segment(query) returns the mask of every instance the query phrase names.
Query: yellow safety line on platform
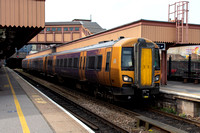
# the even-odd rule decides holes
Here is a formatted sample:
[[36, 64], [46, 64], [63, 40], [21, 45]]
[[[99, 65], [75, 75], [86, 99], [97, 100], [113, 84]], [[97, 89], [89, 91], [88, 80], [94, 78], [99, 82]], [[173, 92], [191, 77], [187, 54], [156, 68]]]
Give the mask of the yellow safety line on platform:
[[30, 133], [30, 131], [24, 116], [20, 106], [19, 102], [17, 98], [14, 90], [12, 85], [10, 81], [10, 79], [5, 69], [4, 69], [6, 73], [7, 78], [12, 92], [15, 104], [17, 111], [21, 124], [23, 132], [24, 133]]

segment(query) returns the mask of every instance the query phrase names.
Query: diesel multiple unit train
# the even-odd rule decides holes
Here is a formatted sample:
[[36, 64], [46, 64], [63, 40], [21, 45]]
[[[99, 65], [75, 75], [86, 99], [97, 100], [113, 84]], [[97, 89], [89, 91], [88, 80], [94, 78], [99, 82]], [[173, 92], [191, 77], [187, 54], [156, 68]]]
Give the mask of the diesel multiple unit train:
[[80, 87], [78, 88], [90, 88], [89, 90], [93, 92], [95, 96], [99, 95], [107, 98], [116, 100], [117, 101], [123, 99], [131, 99], [134, 97], [140, 97], [147, 98], [150, 96], [155, 95], [159, 93], [160, 79], [161, 72], [160, 69], [160, 62], [159, 49], [157, 45], [151, 41], [143, 38], [121, 38], [114, 41], [107, 41], [101, 42], [97, 44], [89, 46], [45, 55], [29, 58], [24, 59], [22, 62], [22, 68], [26, 71], [34, 71], [39, 73], [43, 73], [47, 76], [52, 76], [56, 77], [61, 81], [65, 82], [70, 81], [69, 84], [73, 81]]

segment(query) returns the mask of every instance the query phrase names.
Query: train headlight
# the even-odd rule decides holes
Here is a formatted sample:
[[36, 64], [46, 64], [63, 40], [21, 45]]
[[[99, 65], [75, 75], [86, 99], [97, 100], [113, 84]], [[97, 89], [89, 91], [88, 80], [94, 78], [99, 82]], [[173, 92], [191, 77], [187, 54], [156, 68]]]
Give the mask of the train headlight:
[[158, 81], [159, 81], [160, 77], [158, 74], [156, 77], [155, 75], [155, 82]]
[[132, 78], [126, 75], [123, 75], [122, 78], [124, 82], [132, 82], [134, 80]]

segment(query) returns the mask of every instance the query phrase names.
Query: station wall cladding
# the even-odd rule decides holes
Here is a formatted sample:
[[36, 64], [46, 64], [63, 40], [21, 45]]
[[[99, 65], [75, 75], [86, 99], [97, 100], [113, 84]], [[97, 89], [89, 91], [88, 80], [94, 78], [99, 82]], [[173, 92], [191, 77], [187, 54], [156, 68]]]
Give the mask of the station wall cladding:
[[17, 26], [24, 27], [44, 27], [45, 25], [45, 0], [0, 0], [0, 25], [5, 26], [14, 26], [19, 27]]

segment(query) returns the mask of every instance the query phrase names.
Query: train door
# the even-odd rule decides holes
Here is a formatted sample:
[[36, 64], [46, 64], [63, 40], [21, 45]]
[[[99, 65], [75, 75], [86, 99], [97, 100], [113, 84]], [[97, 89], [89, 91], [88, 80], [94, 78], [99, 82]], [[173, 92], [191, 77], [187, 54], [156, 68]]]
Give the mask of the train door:
[[47, 60], [47, 56], [43, 57], [43, 72], [46, 73]]
[[135, 80], [136, 86], [138, 86], [140, 88], [146, 88], [153, 87], [154, 68], [154, 54], [153, 54], [155, 50], [154, 45], [153, 43], [147, 43], [144, 41], [142, 41], [135, 45], [135, 65], [136, 63], [135, 71]]
[[105, 60], [104, 59], [105, 63], [104, 65], [105, 65], [104, 73], [105, 85], [110, 86], [111, 82], [110, 81], [110, 66], [111, 52], [111, 48], [107, 48], [105, 50], [105, 54], [104, 58]]
[[97, 70], [98, 80], [100, 84], [105, 84], [104, 74], [105, 70], [104, 65], [105, 67], [104, 62], [106, 61], [103, 61], [107, 59], [105, 58], [104, 60], [105, 53], [105, 49], [100, 49], [98, 52], [97, 58], [96, 56], [97, 61], [96, 64], [97, 62], [96, 66], [97, 64], [96, 68]]
[[150, 48], [142, 48], [141, 51], [141, 85], [144, 86], [151, 86], [152, 84], [152, 74], [153, 76], [152, 71], [152, 49]]
[[83, 52], [81, 52], [80, 57], [79, 68], [79, 72], [80, 80], [86, 80], [85, 73], [85, 71], [86, 67], [85, 69], [86, 65], [86, 60], [87, 52], [85, 51]]
[[53, 58], [53, 62], [51, 70], [52, 70], [53, 74], [55, 74], [56, 61], [56, 56], [54, 54]]

